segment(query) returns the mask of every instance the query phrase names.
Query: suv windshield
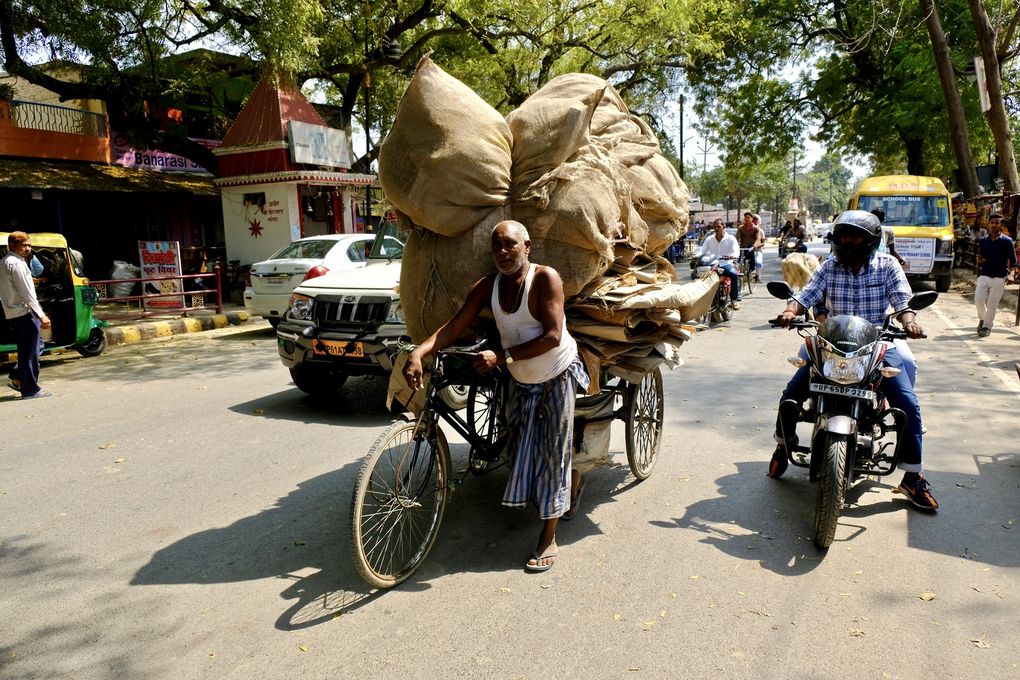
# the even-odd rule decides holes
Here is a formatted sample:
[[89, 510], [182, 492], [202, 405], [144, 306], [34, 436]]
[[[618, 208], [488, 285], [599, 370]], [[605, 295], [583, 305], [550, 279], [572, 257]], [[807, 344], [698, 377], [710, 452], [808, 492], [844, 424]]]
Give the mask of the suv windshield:
[[369, 259], [387, 259], [400, 258], [403, 252], [406, 236], [399, 228], [395, 221], [386, 221], [381, 224], [377, 232]]
[[858, 205], [858, 209], [869, 211], [879, 207], [885, 211], [885, 217], [884, 226], [922, 226], [943, 227], [949, 225], [948, 197], [944, 196], [919, 196], [897, 195], [895, 196], [860, 196]]

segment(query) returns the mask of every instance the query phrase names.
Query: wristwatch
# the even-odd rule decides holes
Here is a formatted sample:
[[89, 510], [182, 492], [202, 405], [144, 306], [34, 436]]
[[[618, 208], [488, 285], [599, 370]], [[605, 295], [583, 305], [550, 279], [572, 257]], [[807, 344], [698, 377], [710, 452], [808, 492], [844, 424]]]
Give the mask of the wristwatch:
[[510, 349], [505, 349], [504, 351], [505, 363], [508, 365], [512, 364], [514, 361], [513, 357], [511, 356]]

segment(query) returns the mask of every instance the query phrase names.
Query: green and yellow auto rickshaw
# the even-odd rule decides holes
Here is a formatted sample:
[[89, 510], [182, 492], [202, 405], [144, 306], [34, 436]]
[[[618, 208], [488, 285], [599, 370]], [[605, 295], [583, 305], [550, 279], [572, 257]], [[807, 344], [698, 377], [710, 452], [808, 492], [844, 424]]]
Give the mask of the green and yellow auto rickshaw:
[[[98, 356], [105, 349], [104, 322], [94, 318], [93, 311], [98, 301], [98, 294], [83, 275], [83, 267], [80, 253], [71, 249], [63, 235], [54, 233], [34, 233], [30, 235], [36, 270], [41, 264], [41, 271], [34, 279], [39, 302], [52, 323], [52, 338], [46, 339], [43, 351], [48, 352], [71, 347], [86, 357]], [[10, 327], [5, 320], [0, 322], [0, 353], [15, 353], [17, 349]], [[0, 232], [0, 258], [7, 256], [8, 233]]]

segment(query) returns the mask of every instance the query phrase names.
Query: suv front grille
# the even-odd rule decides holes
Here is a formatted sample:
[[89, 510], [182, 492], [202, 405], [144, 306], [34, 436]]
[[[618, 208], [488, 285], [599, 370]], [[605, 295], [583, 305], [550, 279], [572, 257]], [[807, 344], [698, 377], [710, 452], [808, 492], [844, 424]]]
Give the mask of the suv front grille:
[[313, 319], [319, 327], [330, 329], [354, 330], [373, 329], [385, 321], [391, 302], [390, 297], [370, 296], [332, 296], [320, 295], [315, 298], [312, 314]]

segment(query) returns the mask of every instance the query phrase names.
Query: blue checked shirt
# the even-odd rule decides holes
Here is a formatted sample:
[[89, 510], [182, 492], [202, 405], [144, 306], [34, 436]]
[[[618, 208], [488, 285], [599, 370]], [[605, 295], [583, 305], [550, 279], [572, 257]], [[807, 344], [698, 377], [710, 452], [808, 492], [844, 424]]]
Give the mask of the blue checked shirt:
[[897, 261], [890, 255], [876, 252], [855, 276], [849, 267], [838, 263], [835, 258], [827, 258], [805, 288], [793, 297], [807, 309], [824, 302], [831, 315], [854, 315], [865, 319], [875, 325], [882, 325], [891, 307], [897, 314], [908, 309], [912, 293], [905, 274]]

